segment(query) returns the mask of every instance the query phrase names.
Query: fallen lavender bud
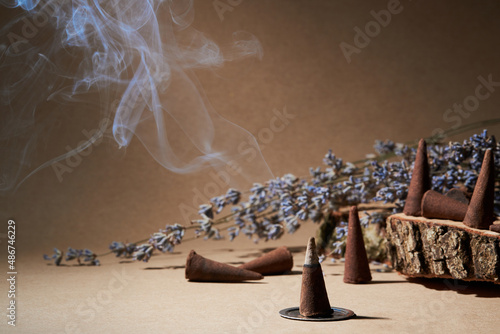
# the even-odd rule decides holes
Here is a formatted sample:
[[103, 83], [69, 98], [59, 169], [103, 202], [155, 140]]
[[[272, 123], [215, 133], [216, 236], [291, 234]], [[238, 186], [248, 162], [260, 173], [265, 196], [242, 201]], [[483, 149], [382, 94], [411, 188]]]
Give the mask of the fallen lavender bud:
[[131, 257], [134, 250], [136, 246], [134, 243], [128, 243], [126, 244], [122, 242], [113, 242], [109, 247], [109, 248], [112, 252], [116, 254], [116, 257]]
[[45, 260], [54, 260], [54, 262], [56, 266], [59, 266], [62, 260], [64, 253], [58, 249], [56, 248], [54, 248], [54, 254], [51, 256], [49, 256], [45, 254], [43, 256]]
[[148, 262], [150, 258], [152, 255], [154, 247], [150, 244], [143, 244], [136, 247], [134, 252], [132, 255], [134, 260]]

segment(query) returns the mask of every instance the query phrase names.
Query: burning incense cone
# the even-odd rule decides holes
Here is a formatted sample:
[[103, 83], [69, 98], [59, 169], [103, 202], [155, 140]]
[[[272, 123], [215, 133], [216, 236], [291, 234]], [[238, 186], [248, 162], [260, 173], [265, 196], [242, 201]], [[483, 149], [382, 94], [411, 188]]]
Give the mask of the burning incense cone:
[[307, 247], [305, 261], [303, 267], [301, 292], [300, 299], [299, 312], [302, 316], [313, 317], [330, 316], [333, 312], [330, 306], [321, 267], [316, 250], [315, 240], [312, 236], [309, 240]]
[[404, 214], [414, 216], [421, 216], [421, 201], [425, 192], [430, 189], [431, 184], [430, 177], [429, 166], [428, 162], [426, 144], [424, 139], [420, 139], [415, 159], [414, 166], [407, 197], [403, 211]]
[[283, 246], [265, 254], [260, 257], [242, 265], [238, 268], [249, 270], [265, 275], [281, 274], [287, 272], [291, 270], [293, 266], [293, 257], [291, 253], [287, 247]]
[[251, 271], [235, 267], [222, 263], [207, 259], [199, 255], [193, 250], [192, 250], [187, 257], [185, 274], [186, 279], [193, 281], [218, 282], [236, 282], [248, 280], [259, 280], [264, 278], [261, 274]]
[[424, 195], [422, 201], [422, 216], [429, 218], [446, 219], [458, 221], [462, 221], [464, 218], [467, 211], [467, 204], [452, 198], [452, 197], [443, 195], [433, 190], [428, 190]]
[[482, 229], [488, 229], [495, 219], [494, 210], [494, 196], [495, 174], [495, 168], [494, 164], [493, 153], [491, 149], [487, 149], [485, 153], [482, 164], [480, 173], [466, 214], [463, 223], [473, 228]]
[[345, 259], [345, 265], [344, 282], [354, 284], [371, 281], [372, 279], [368, 262], [366, 250], [364, 243], [362, 231], [357, 208], [356, 206], [352, 206], [349, 213], [348, 231], [346, 244]]

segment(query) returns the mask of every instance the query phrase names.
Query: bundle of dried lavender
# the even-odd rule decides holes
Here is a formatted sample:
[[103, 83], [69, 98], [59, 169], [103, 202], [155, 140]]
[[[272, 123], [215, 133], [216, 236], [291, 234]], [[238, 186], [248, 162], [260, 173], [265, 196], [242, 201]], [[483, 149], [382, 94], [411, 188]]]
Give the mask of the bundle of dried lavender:
[[[325, 168], [310, 168], [310, 176], [302, 178], [289, 174], [268, 181], [263, 184], [255, 183], [250, 190], [246, 201], [242, 200], [244, 194], [234, 189], [229, 189], [226, 194], [211, 199], [209, 203], [200, 206], [199, 210], [200, 218], [191, 222], [191, 226], [167, 225], [165, 229], [153, 234], [150, 238], [136, 243], [147, 242], [139, 245], [113, 242], [110, 247], [112, 253], [119, 257], [131, 257], [137, 260], [148, 261], [155, 250], [172, 252], [175, 246], [182, 242], [186, 229], [195, 229], [196, 237], [202, 236], [206, 239], [223, 239], [219, 225], [228, 224], [224, 227], [231, 241], [242, 233], [255, 241], [279, 239], [285, 232], [293, 233], [301, 226], [301, 222], [309, 220], [319, 223], [341, 208], [364, 203], [377, 202], [392, 203], [384, 210], [401, 213], [405, 203], [416, 153], [416, 145], [400, 144], [388, 140], [375, 142], [376, 154], [367, 155], [365, 159], [353, 163], [345, 162], [330, 151], [324, 157]], [[500, 171], [500, 144], [484, 130], [481, 134], [476, 134], [461, 143], [455, 142], [441, 144], [434, 138], [427, 139], [427, 148], [431, 178], [431, 189], [443, 193], [454, 188], [463, 187], [472, 192], [476, 183], [486, 149], [493, 149], [496, 172]], [[340, 223], [333, 230], [335, 235], [333, 246], [339, 253], [344, 248], [348, 225]], [[383, 214], [374, 213], [361, 218], [361, 223], [365, 225], [383, 220]], [[500, 216], [500, 191], [498, 183], [495, 187], [495, 214]], [[232, 212], [219, 218], [215, 217], [230, 205]], [[56, 255], [47, 258], [58, 264], [62, 261], [56, 249]], [[79, 256], [71, 256], [68, 260], [81, 258]], [[470, 125], [463, 129], [468, 130]]]

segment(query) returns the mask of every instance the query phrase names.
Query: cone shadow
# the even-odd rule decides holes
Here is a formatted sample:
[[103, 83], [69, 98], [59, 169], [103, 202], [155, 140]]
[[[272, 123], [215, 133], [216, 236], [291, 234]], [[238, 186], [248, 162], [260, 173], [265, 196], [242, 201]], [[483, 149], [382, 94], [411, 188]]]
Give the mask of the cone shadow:
[[284, 274], [285, 275], [302, 275], [302, 271], [297, 270], [293, 270], [291, 271], [290, 271]]
[[[57, 266], [57, 267], [63, 268], [61, 267], [67, 268], [84, 267], [86, 268], [91, 267], [102, 267], [102, 265], [97, 266], [90, 264], [85, 263], [77, 264], [79, 263], [70, 264], [66, 264], [62, 263]], [[54, 263], [46, 263], [47, 266], [56, 266]]]
[[287, 276], [298, 275], [302, 275], [302, 271], [298, 271], [292, 270], [292, 271], [283, 272], [283, 273], [269, 274], [265, 274], [263, 275], [267, 277], [280, 276]]
[[451, 279], [429, 278], [408, 278], [407, 280], [411, 283], [415, 283], [420, 284], [429, 289], [440, 291], [454, 291], [459, 294], [468, 295], [474, 295], [479, 298], [496, 298], [500, 297], [500, 285], [490, 282], [464, 281]]
[[387, 284], [404, 283], [409, 283], [405, 280], [386, 280], [388, 281], [380, 280], [374, 280], [367, 282], [361, 284], [364, 284], [369, 285], [376, 284]]
[[258, 281], [202, 281], [192, 280], [188, 280], [189, 283], [209, 284], [232, 284], [230, 285], [237, 284], [268, 284], [268, 282]]
[[[276, 249], [276, 247], [272, 248], [264, 248], [258, 251], [254, 252], [250, 252], [246, 254], [237, 256], [239, 258], [243, 258], [241, 259], [255, 257], [255, 258], [259, 257]], [[290, 252], [294, 254], [297, 253], [304, 253], [307, 247], [303, 246], [297, 246], [295, 247], [287, 247], [287, 248]]]
[[391, 318], [383, 317], [378, 317], [364, 316], [356, 315], [351, 319], [364, 320], [392, 320]]
[[180, 265], [176, 266], [174, 265], [170, 265], [172, 266], [155, 267], [147, 267], [142, 269], [147, 270], [157, 270], [174, 269], [184, 269], [185, 267], [185, 265]]

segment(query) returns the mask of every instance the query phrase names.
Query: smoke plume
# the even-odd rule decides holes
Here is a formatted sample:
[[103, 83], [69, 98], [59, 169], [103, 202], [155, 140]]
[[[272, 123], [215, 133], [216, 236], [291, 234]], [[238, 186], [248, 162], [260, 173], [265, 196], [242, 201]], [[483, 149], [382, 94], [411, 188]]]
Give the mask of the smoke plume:
[[[235, 165], [246, 179], [252, 181], [271, 176], [254, 137], [247, 131], [225, 119], [215, 112], [206, 99], [194, 73], [197, 69], [220, 67], [226, 62], [247, 57], [262, 58], [262, 48], [256, 37], [246, 32], [234, 32], [232, 46], [222, 48], [191, 26], [194, 18], [193, 1], [124, 0], [37, 0], [0, 0], [0, 4], [19, 14], [3, 25], [0, 31], [0, 65], [2, 117], [0, 140], [2, 149], [0, 160], [0, 192], [6, 193], [18, 187], [25, 179], [39, 170], [84, 150], [101, 138], [106, 129], [100, 129], [79, 146], [37, 165], [32, 165], [38, 148], [45, 137], [53, 128], [61, 114], [70, 115], [74, 104], [81, 105], [92, 99], [99, 102], [89, 107], [89, 113], [101, 113], [100, 117], [112, 119], [112, 136], [119, 147], [127, 147], [134, 138], [138, 139], [156, 161], [166, 168], [177, 173], [190, 173], [209, 167], [219, 168], [228, 164]], [[240, 151], [241, 143], [259, 153], [250, 162]], [[53, 113], [40, 111], [40, 105], [47, 103], [58, 106]]]

